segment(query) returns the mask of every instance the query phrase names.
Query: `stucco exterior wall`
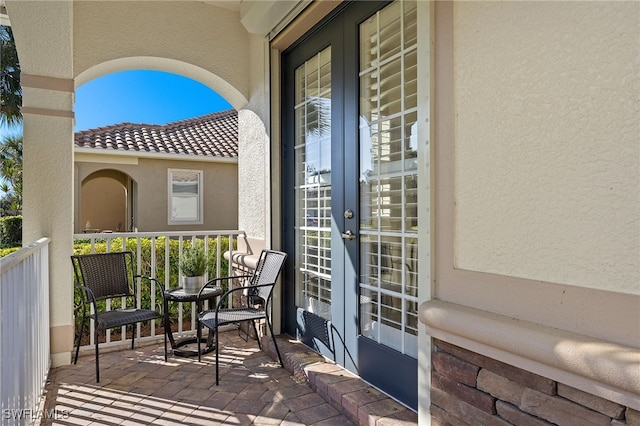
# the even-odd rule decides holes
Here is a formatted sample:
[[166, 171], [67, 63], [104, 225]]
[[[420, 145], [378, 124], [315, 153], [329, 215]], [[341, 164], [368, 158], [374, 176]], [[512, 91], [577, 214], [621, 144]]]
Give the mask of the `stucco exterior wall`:
[[640, 3], [633, 2], [456, 2], [454, 6], [455, 180], [455, 267], [462, 269], [567, 284], [640, 294], [640, 77], [639, 73]]
[[639, 91], [640, 3], [626, 2], [439, 2], [435, 3], [434, 59], [434, 223], [434, 300], [422, 303], [419, 314], [429, 336], [576, 388], [636, 410], [640, 409], [638, 364], [640, 343], [640, 232]]
[[[236, 163], [222, 163], [187, 161], [169, 161], [153, 159], [138, 159], [137, 164], [113, 164], [86, 162], [76, 162], [76, 185], [81, 185], [82, 181], [96, 171], [107, 169], [120, 171], [130, 176], [136, 183], [136, 203], [135, 208], [137, 215], [134, 225], [139, 232], [156, 231], [228, 230], [236, 230], [238, 225], [238, 167]], [[196, 170], [203, 170], [204, 212], [204, 223], [200, 225], [168, 225], [168, 172], [169, 168]], [[84, 226], [85, 222], [75, 223], [74, 229], [79, 233]]]
[[[181, 74], [198, 80], [207, 85], [211, 84], [209, 73], [213, 73], [220, 81], [221, 85], [213, 88], [237, 108], [242, 107], [234, 90], [238, 91], [245, 99], [249, 99], [249, 55], [240, 52], [248, 52], [248, 34], [241, 24], [238, 12], [200, 2], [150, 2], [146, 1], [116, 2], [74, 2], [74, 75], [81, 75], [97, 65], [128, 58], [136, 58], [127, 66], [139, 68], [160, 69]], [[166, 69], [167, 60], [175, 61], [175, 69]], [[194, 66], [180, 69], [180, 62]], [[163, 64], [156, 63], [153, 58], [163, 58]], [[117, 70], [104, 69], [109, 72]], [[194, 68], [202, 69], [201, 73]]]
[[66, 1], [54, 2], [25, 2], [7, 1], [6, 5], [10, 16], [21, 68], [21, 82], [23, 89], [23, 159], [23, 243], [27, 245], [45, 236], [52, 240], [49, 247], [50, 317], [50, 351], [53, 366], [69, 363], [73, 339], [73, 300], [72, 277], [69, 265], [69, 256], [73, 247], [72, 238], [73, 192], [64, 188], [72, 188], [73, 148], [72, 142], [73, 128], [73, 53], [70, 41], [73, 36], [73, 17], [72, 4]]
[[268, 46], [264, 37], [251, 35], [250, 40], [250, 74], [251, 96], [249, 102], [244, 110], [240, 110], [238, 116], [239, 137], [238, 146], [238, 155], [241, 160], [238, 165], [239, 175], [243, 177], [239, 181], [239, 200], [241, 207], [239, 211], [239, 228], [245, 231], [249, 236], [259, 239], [267, 239], [270, 227], [269, 171], [271, 170], [269, 159], [269, 137], [266, 124], [269, 116], [269, 89]]

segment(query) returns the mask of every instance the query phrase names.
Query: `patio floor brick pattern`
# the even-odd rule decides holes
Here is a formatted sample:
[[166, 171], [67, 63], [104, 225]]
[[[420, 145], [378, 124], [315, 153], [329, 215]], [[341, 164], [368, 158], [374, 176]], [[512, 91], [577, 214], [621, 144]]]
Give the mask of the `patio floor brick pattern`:
[[[263, 353], [254, 340], [245, 341], [235, 330], [222, 333], [220, 356], [220, 385], [215, 386], [215, 353], [206, 354], [198, 363], [197, 357], [178, 357], [171, 355], [165, 363], [162, 342], [114, 351], [100, 350], [101, 383], [95, 384], [94, 352], [90, 351], [80, 357], [77, 364], [52, 369], [46, 386], [44, 407], [45, 413], [54, 414], [54, 419], [42, 417], [40, 425], [236, 425], [395, 425], [402, 426], [417, 425], [417, 414], [378, 392], [298, 343], [279, 335], [278, 340], [286, 368], [282, 369], [270, 354], [274, 351], [272, 340], [263, 338]], [[374, 399], [356, 397], [362, 392], [377, 395]]]

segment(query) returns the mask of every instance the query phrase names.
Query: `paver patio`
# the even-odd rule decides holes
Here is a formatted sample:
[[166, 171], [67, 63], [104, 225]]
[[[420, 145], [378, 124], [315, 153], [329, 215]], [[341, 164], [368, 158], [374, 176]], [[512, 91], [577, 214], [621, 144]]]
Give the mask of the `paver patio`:
[[[165, 363], [162, 342], [129, 349], [111, 351], [101, 350], [100, 363], [101, 383], [95, 383], [95, 368], [93, 351], [88, 352], [79, 358], [78, 364], [51, 369], [46, 389], [45, 412], [58, 418], [41, 420], [41, 425], [171, 425], [182, 424], [205, 425], [340, 425], [366, 424], [389, 425], [417, 425], [417, 415], [374, 389], [354, 378], [347, 372], [332, 364], [324, 362], [321, 357], [299, 344], [289, 341], [281, 335], [278, 339], [287, 369], [284, 369], [265, 352], [261, 351], [254, 340], [245, 341], [234, 329], [221, 334], [222, 348], [220, 352], [220, 385], [215, 386], [215, 353], [206, 354], [199, 363], [196, 357], [179, 357], [171, 355]], [[369, 398], [357, 398], [363, 391]], [[350, 411], [344, 410], [344, 403], [351, 406]], [[262, 339], [266, 345], [272, 339]], [[364, 401], [358, 405], [357, 399]]]

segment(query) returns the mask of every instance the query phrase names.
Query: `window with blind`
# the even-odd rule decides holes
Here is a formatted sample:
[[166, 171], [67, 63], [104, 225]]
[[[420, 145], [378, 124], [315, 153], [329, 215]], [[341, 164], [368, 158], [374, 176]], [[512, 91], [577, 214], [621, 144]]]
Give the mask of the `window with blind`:
[[413, 357], [417, 357], [417, 325], [418, 223], [417, 204], [418, 198], [417, 157], [417, 15], [415, 2], [394, 2], [360, 25], [360, 204], [360, 296], [361, 304], [360, 325], [363, 336]]
[[169, 202], [168, 220], [169, 225], [188, 224], [203, 224], [202, 180], [203, 170], [168, 169], [169, 192], [168, 196]]
[[331, 48], [329, 47], [318, 53], [295, 70], [295, 165], [296, 245], [299, 249], [296, 256], [296, 302], [299, 307], [319, 315], [329, 320], [331, 316], [331, 179]]

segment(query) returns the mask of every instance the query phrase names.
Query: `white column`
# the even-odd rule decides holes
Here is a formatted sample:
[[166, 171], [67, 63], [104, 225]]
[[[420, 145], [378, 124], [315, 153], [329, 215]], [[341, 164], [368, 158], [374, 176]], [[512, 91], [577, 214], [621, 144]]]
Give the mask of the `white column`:
[[24, 131], [23, 218], [23, 243], [27, 244], [44, 236], [51, 237], [49, 265], [51, 352], [53, 366], [69, 364], [71, 351], [73, 347], [73, 281], [69, 258], [73, 248], [73, 135], [74, 115], [73, 110], [74, 92], [73, 69], [73, 6], [71, 1], [41, 1], [25, 2], [8, 0], [6, 4], [15, 38], [22, 72]]

